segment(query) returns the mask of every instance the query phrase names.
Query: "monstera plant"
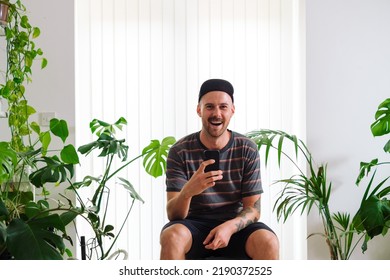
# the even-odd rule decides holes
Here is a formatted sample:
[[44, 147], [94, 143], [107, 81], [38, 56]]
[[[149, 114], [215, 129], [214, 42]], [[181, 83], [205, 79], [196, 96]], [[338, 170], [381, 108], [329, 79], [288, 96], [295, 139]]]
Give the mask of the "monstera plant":
[[[360, 185], [364, 177], [368, 176], [370, 173], [372, 174], [366, 188], [366, 190], [358, 213], [361, 224], [361, 226], [357, 228], [361, 231], [366, 230], [367, 232], [366, 241], [377, 235], [385, 235], [388, 231], [390, 224], [390, 201], [388, 200], [390, 191], [390, 187], [386, 185], [389, 175], [379, 180], [380, 181], [376, 186], [374, 183], [377, 178], [377, 169], [390, 164], [390, 162], [380, 162], [377, 158], [367, 162], [360, 162], [360, 172], [356, 181], [356, 185]], [[390, 134], [390, 97], [379, 104], [378, 108], [375, 114], [375, 120], [371, 125], [371, 131], [374, 137], [378, 137]], [[388, 140], [383, 149], [386, 153], [390, 153], [390, 140]]]
[[[94, 233], [91, 238], [94, 248], [99, 248], [94, 256], [98, 259], [106, 259], [127, 221], [131, 208], [127, 209], [127, 215], [118, 231], [106, 219], [107, 205], [102, 202], [107, 201], [110, 190], [119, 184], [125, 188], [132, 199], [143, 201], [127, 179], [117, 177], [118, 173], [137, 159], [143, 158], [144, 167], [148, 174], [157, 177], [165, 172], [165, 160], [168, 148], [176, 140], [170, 136], [162, 141], [154, 140], [135, 159], [127, 160], [128, 148], [125, 139], [116, 139], [116, 133], [126, 125], [126, 119], [120, 118], [114, 125], [98, 120], [91, 121], [90, 130], [98, 139], [77, 149], [73, 145], [68, 143], [69, 130], [66, 120], [51, 118], [49, 128], [43, 128], [31, 119], [37, 111], [29, 104], [26, 92], [26, 84], [32, 81], [32, 73], [33, 65], [36, 60], [41, 60], [41, 68], [47, 67], [47, 61], [43, 56], [43, 51], [37, 47], [35, 40], [40, 34], [40, 29], [31, 25], [26, 9], [21, 0], [0, 1], [8, 6], [8, 15], [4, 24], [5, 47], [6, 67], [2, 71], [4, 79], [0, 83], [0, 98], [6, 101], [9, 133], [1, 132], [0, 151], [0, 259], [60, 259], [71, 257], [71, 251], [67, 244], [77, 246], [67, 233], [69, 227], [79, 216], [87, 221]], [[75, 165], [80, 165], [80, 156], [95, 156], [105, 162], [104, 174], [91, 174], [79, 182], [74, 182]], [[93, 197], [81, 196], [81, 191], [87, 188], [92, 189]], [[114, 170], [114, 161], [120, 161], [122, 165]], [[103, 241], [106, 237], [111, 238], [111, 246]], [[59, 143], [53, 148], [53, 138], [59, 139]], [[2, 139], [9, 134], [9, 139]], [[54, 189], [59, 195], [54, 196]]]
[[[98, 259], [106, 259], [110, 254], [121, 232], [127, 221], [135, 200], [143, 201], [129, 181], [125, 178], [116, 176], [119, 172], [138, 159], [144, 157], [143, 164], [146, 172], [155, 178], [165, 173], [167, 151], [176, 140], [172, 137], [166, 137], [162, 141], [154, 140], [144, 148], [140, 155], [130, 160], [128, 158], [128, 147], [124, 139], [116, 139], [116, 130], [121, 129], [128, 122], [122, 117], [116, 122], [111, 124], [96, 119], [91, 122], [90, 129], [97, 136], [96, 140], [80, 147], [77, 153], [73, 145], [65, 145], [57, 154], [49, 155], [43, 152], [42, 144], [28, 152], [22, 153], [15, 152], [7, 142], [0, 142], [0, 176], [2, 184], [0, 195], [0, 254], [3, 258], [26, 259], [61, 259], [71, 256], [71, 251], [65, 246], [64, 239], [73, 243], [66, 231], [66, 226], [75, 221], [75, 217], [81, 217], [87, 221], [95, 235], [88, 242], [90, 250], [86, 255]], [[109, 206], [109, 192], [118, 185], [124, 187], [132, 201], [131, 206], [126, 210], [126, 216], [117, 232], [106, 218]], [[79, 155], [95, 156], [104, 162], [103, 174], [92, 174], [87, 176], [80, 182], [73, 182], [74, 170], [74, 165], [79, 163]], [[22, 181], [19, 177], [14, 181], [9, 179], [9, 174], [14, 172], [18, 165], [24, 161], [28, 162], [33, 168], [28, 177], [29, 183], [36, 188], [42, 190], [39, 200], [35, 199], [34, 188], [26, 190], [21, 185]], [[65, 141], [67, 133], [67, 125], [64, 120], [52, 119], [49, 131], [39, 133], [58, 136]], [[65, 191], [60, 194], [63, 199], [56, 199], [56, 204], [51, 203], [50, 188], [60, 184], [67, 186]], [[85, 197], [80, 192], [86, 188], [92, 188], [94, 195]], [[114, 168], [114, 163], [118, 160], [123, 163], [120, 167]], [[71, 194], [75, 194], [78, 204], [70, 198]], [[109, 246], [103, 239], [111, 240]]]
[[[95, 235], [87, 240], [85, 251], [85, 258], [92, 259], [92, 258], [105, 259], [110, 256], [118, 238], [129, 217], [131, 211], [136, 200], [143, 202], [143, 200], [129, 181], [125, 178], [117, 176], [119, 172], [138, 159], [144, 157], [143, 165], [147, 173], [155, 178], [165, 174], [166, 160], [169, 148], [176, 140], [172, 137], [166, 137], [161, 142], [157, 140], [152, 140], [150, 144], [144, 148], [140, 155], [130, 160], [127, 159], [128, 155], [128, 147], [123, 139], [116, 139], [116, 130], [127, 124], [125, 118], [121, 118], [112, 125], [96, 119], [90, 123], [91, 132], [97, 136], [96, 140], [88, 144], [79, 147], [78, 151], [84, 155], [92, 155], [93, 151], [97, 151], [99, 156], [104, 162], [103, 172], [98, 176], [94, 174], [86, 176], [81, 182], [71, 183], [68, 189], [75, 192], [78, 201], [79, 207], [73, 209], [76, 214], [81, 215], [89, 224]], [[110, 224], [106, 219], [109, 206], [110, 192], [118, 185], [122, 186], [128, 193], [132, 201], [131, 205], [125, 210], [126, 214], [118, 231], [114, 232], [114, 226]], [[78, 192], [83, 188], [89, 188], [94, 186], [94, 192], [92, 197], [84, 197]], [[116, 159], [123, 163], [117, 168], [113, 168]], [[46, 183], [42, 180], [41, 184]]]

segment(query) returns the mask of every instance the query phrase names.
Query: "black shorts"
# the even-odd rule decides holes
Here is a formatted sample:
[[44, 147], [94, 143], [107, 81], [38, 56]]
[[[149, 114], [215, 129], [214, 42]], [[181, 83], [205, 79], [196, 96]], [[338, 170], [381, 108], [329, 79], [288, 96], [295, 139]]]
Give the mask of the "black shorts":
[[210, 257], [239, 260], [238, 259], [250, 260], [250, 259], [245, 250], [245, 245], [250, 234], [259, 229], [265, 229], [273, 232], [268, 226], [261, 222], [257, 222], [249, 225], [231, 236], [229, 243], [227, 247], [218, 249], [216, 250], [206, 249], [203, 243], [210, 231], [221, 223], [221, 222], [206, 220], [183, 219], [169, 222], [162, 228], [164, 229], [174, 224], [182, 224], [188, 228], [192, 235], [192, 247], [186, 255], [186, 259], [192, 260], [209, 258]]

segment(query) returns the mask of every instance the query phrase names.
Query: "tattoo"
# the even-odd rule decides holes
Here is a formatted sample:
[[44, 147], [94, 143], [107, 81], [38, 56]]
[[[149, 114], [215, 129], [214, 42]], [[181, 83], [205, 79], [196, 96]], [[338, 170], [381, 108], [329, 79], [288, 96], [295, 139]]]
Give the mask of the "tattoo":
[[252, 213], [253, 211], [251, 207], [249, 207], [244, 209], [239, 213], [239, 217], [246, 218], [246, 216], [248, 213]]
[[254, 220], [250, 219], [248, 219], [247, 214], [252, 213], [253, 213], [253, 208], [251, 207], [249, 207], [244, 209], [239, 213], [240, 214], [237, 216], [241, 218], [239, 222], [239, 223], [236, 224], [237, 232], [248, 226], [250, 224], [254, 222]]
[[247, 219], [245, 224], [245, 218], [241, 218], [243, 219], [240, 219], [239, 223], [236, 223], [237, 232], [241, 230], [251, 224], [254, 223], [254, 220], [251, 219]]
[[255, 202], [254, 207], [258, 212], [260, 215], [261, 209], [261, 199], [260, 198]]
[[261, 203], [260, 197], [255, 203], [253, 207], [248, 207], [242, 210], [237, 216], [241, 218], [239, 222], [240, 223], [236, 223], [237, 232], [241, 230], [251, 224], [255, 222], [255, 219], [249, 219], [247, 216], [247, 215], [256, 211], [258, 214], [259, 215], [260, 215]]
[[244, 228], [244, 223], [242, 219], [239, 221], [240, 222], [236, 224], [237, 232]]

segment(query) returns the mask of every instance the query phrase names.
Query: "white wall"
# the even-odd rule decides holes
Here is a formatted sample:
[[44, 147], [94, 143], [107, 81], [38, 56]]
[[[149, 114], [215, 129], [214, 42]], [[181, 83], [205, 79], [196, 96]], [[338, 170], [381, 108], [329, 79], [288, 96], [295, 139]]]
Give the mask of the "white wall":
[[[333, 194], [331, 200], [331, 211], [349, 211], [353, 216], [361, 200], [364, 185], [357, 187], [354, 183], [358, 173], [360, 161], [367, 161], [385, 154], [382, 149], [386, 139], [374, 139], [370, 131], [370, 125], [374, 119], [374, 114], [380, 102], [390, 96], [390, 1], [386, 0], [367, 1], [363, 0], [307, 0], [307, 136], [309, 148], [318, 162], [327, 162], [329, 177], [333, 184]], [[390, 259], [390, 235], [385, 238], [379, 236], [369, 243], [368, 251], [364, 255], [358, 247], [352, 259]], [[308, 259], [328, 259], [329, 255], [323, 237], [316, 236], [308, 239]], [[318, 215], [314, 211], [308, 219], [308, 234], [322, 231]]]
[[[37, 120], [40, 112], [54, 112], [57, 118], [66, 120], [69, 127], [69, 136], [67, 140], [68, 143], [75, 144], [75, 85], [74, 62], [74, 6], [73, 1], [69, 0], [65, 1], [57, 0], [24, 0], [23, 2], [26, 6], [31, 24], [40, 28], [41, 34], [36, 41], [37, 46], [43, 50], [43, 55], [48, 61], [47, 67], [41, 70], [40, 67], [40, 60], [36, 62], [33, 69], [32, 82], [27, 86], [26, 95], [31, 105], [37, 110], [36, 118]], [[73, 241], [75, 242], [75, 235], [70, 227], [67, 232], [72, 236]], [[52, 194], [59, 192], [62, 187], [50, 189]], [[75, 248], [71, 246], [68, 247], [75, 253]]]

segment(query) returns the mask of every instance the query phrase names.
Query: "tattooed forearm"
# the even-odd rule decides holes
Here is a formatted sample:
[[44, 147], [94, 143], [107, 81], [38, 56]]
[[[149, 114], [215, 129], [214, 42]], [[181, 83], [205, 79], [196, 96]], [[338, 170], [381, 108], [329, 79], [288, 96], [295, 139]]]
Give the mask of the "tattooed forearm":
[[260, 198], [255, 202], [254, 207], [259, 213], [260, 215], [261, 207], [261, 199]]
[[253, 211], [252, 207], [248, 207], [244, 209], [240, 212], [238, 216], [244, 218], [246, 218], [248, 214], [253, 212]]
[[245, 222], [245, 220], [243, 219], [239, 219], [241, 220], [237, 223], [236, 224], [237, 232], [248, 226], [250, 224], [254, 223], [254, 220], [250, 220], [250, 219]]
[[260, 216], [261, 202], [260, 197], [254, 204], [252, 207], [247, 207], [241, 211], [238, 215], [240, 219], [238, 223], [236, 223], [237, 232], [238, 231], [239, 231], [246, 227], [250, 224], [254, 223], [259, 217]]

